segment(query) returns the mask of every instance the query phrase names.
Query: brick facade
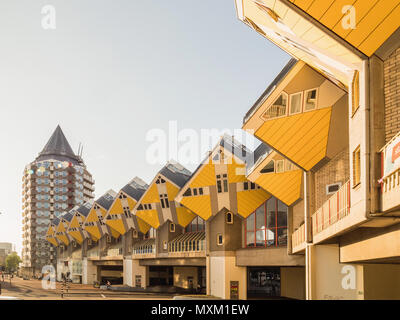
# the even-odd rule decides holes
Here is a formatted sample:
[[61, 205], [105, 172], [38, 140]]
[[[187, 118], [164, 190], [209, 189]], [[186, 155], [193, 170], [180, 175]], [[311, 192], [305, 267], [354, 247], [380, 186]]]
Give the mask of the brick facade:
[[400, 131], [400, 47], [394, 51], [384, 63], [384, 82], [385, 104], [385, 138], [387, 142], [395, 135]]
[[315, 173], [315, 208], [317, 209], [321, 207], [324, 203], [331, 195], [326, 195], [326, 186], [330, 184], [341, 182], [343, 184], [350, 179], [349, 156], [349, 150], [350, 149], [346, 148], [338, 154], [320, 169]]

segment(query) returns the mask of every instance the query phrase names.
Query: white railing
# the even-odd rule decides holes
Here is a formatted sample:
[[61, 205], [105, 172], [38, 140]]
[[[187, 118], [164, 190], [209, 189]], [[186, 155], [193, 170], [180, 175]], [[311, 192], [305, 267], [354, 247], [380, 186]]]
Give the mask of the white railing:
[[122, 255], [122, 248], [110, 248], [112, 249], [108, 249], [107, 252], [107, 256], [118, 256]]
[[90, 258], [98, 258], [100, 254], [99, 253], [99, 249], [97, 248], [93, 249], [91, 249], [87, 251], [87, 257]]
[[323, 204], [312, 216], [312, 228], [313, 234], [317, 234], [338, 221], [349, 215], [350, 211], [350, 181], [347, 181], [344, 185]]
[[137, 255], [150, 254], [155, 254], [156, 250], [154, 243], [149, 245], [145, 245], [136, 247], [133, 249], [133, 254]]
[[272, 105], [264, 112], [263, 117], [263, 118], [267, 120], [276, 118], [281, 117], [286, 115], [286, 113], [287, 107], [283, 105]]
[[179, 241], [172, 243], [169, 244], [168, 252], [197, 252], [204, 251], [205, 249], [205, 240], [193, 240], [191, 241]]
[[306, 241], [306, 235], [305, 224], [303, 223], [297, 230], [293, 232], [292, 237], [292, 248], [294, 248], [302, 244]]

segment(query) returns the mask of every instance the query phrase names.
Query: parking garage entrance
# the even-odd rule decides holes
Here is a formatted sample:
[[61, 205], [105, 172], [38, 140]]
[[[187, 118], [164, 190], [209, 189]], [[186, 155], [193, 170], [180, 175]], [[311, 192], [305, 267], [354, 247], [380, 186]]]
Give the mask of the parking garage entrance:
[[248, 267], [248, 298], [277, 298], [281, 296], [281, 282], [280, 267]]

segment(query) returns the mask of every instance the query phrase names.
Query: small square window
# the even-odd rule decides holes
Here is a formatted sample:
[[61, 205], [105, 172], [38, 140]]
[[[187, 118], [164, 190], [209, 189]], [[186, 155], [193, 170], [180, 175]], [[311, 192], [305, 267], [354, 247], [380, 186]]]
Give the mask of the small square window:
[[175, 225], [176, 224], [172, 223], [170, 225], [170, 232], [175, 232]]
[[304, 111], [308, 111], [313, 110], [317, 108], [317, 89], [313, 89], [305, 92]]
[[280, 173], [284, 172], [284, 160], [277, 160], [276, 163], [276, 173]]

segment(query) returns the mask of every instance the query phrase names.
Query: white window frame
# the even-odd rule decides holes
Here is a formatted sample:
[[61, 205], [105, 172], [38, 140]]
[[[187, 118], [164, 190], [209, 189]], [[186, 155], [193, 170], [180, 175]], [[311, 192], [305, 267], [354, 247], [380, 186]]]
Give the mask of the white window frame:
[[[303, 100], [303, 112], [307, 112], [317, 110], [318, 108], [319, 92], [318, 88], [313, 88], [304, 91]], [[306, 110], [306, 101], [308, 92], [314, 91], [314, 90], [316, 91], [315, 106], [315, 108], [314, 109]]]
[[[294, 115], [299, 114], [303, 112], [304, 92], [302, 91], [301, 91], [289, 95], [289, 104], [288, 102], [289, 107], [288, 111], [289, 115]], [[292, 99], [293, 96], [297, 96], [295, 95], [301, 95], [300, 102], [301, 102], [300, 111], [295, 113], [291, 113]]]
[[[217, 244], [218, 246], [222, 246], [224, 241], [223, 236], [223, 234], [222, 233], [218, 233], [217, 236]], [[222, 241], [223, 242], [219, 242], [220, 236]]]
[[[289, 115], [289, 103], [290, 95], [284, 91], [282, 91], [276, 98], [273, 102], [269, 104], [267, 108], [262, 112], [261, 117], [263, 121], [275, 120], [276, 119], [283, 118]], [[286, 111], [284, 115], [277, 117], [268, 119], [264, 117], [265, 112], [277, 101], [282, 94], [285, 95], [286, 99]]]
[[[280, 159], [282, 160], [276, 160], [275, 163], [275, 173], [281, 173], [285, 171], [285, 166], [284, 159]], [[280, 171], [278, 171], [278, 167], [279, 165], [277, 164], [281, 164], [282, 170]]]

